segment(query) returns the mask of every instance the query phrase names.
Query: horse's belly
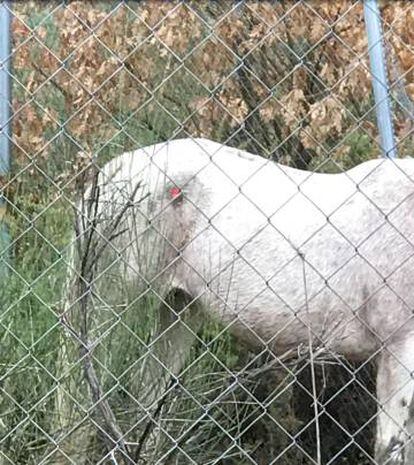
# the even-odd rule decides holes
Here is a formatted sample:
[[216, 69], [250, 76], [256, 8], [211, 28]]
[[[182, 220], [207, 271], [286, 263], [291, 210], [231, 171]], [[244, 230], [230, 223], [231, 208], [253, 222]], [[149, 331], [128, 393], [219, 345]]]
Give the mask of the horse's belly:
[[[332, 287], [319, 275], [303, 263], [303, 258], [297, 255], [286, 261], [283, 272], [267, 274], [264, 267], [260, 268], [260, 261], [248, 261], [239, 255], [230, 260], [219, 263], [210, 260], [209, 272], [204, 274], [192, 273], [188, 269], [185, 275], [189, 281], [196, 279], [197, 283], [187, 281], [188, 288], [196, 288], [205, 309], [230, 329], [233, 333], [250, 346], [259, 349], [265, 346], [270, 347], [275, 353], [282, 353], [300, 347], [308, 347], [310, 343], [324, 351], [331, 351], [355, 358], [362, 358], [375, 350], [375, 339], [365, 323], [367, 308], [362, 306], [364, 294], [357, 290], [357, 278], [340, 279], [340, 283], [332, 282]], [[354, 291], [346, 297], [343, 285]], [[197, 255], [199, 265], [201, 255]]]

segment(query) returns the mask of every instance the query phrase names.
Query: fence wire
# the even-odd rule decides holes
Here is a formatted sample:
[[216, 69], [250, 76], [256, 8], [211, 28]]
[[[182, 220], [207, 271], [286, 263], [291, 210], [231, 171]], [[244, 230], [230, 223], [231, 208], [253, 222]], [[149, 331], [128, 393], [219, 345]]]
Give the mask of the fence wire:
[[12, 67], [12, 170], [1, 178], [9, 239], [3, 239], [0, 327], [0, 464], [239, 464], [411, 464], [414, 459], [413, 376], [414, 365], [413, 276], [414, 234], [411, 221], [414, 172], [412, 163], [414, 103], [414, 5], [408, 1], [380, 2], [397, 147], [400, 159], [372, 161], [380, 156], [362, 1], [303, 1], [277, 2], [157, 2], [3, 2], [11, 12]]

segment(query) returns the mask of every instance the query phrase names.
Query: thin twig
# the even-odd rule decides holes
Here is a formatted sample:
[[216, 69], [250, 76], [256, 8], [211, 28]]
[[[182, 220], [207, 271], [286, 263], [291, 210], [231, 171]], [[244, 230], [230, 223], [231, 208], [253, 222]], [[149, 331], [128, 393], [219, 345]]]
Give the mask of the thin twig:
[[158, 402], [157, 407], [153, 414], [151, 419], [147, 423], [145, 428], [139, 440], [138, 444], [134, 458], [134, 462], [137, 463], [141, 459], [141, 455], [142, 449], [146, 441], [154, 427], [154, 422], [157, 418], [161, 412], [161, 410], [164, 405], [169, 393], [170, 389], [175, 382], [175, 378], [171, 375], [170, 381], [167, 386], [164, 393]]
[[303, 254], [299, 252], [302, 262], [302, 267], [304, 290], [306, 311], [308, 319], [308, 325], [307, 323], [308, 332], [309, 354], [311, 373], [312, 390], [313, 402], [315, 421], [316, 445], [316, 451], [317, 457], [316, 457], [318, 465], [321, 465], [321, 454], [320, 431], [319, 418], [318, 403], [318, 399], [316, 385], [315, 365], [314, 360], [315, 360], [313, 348], [313, 337], [311, 329], [309, 308], [308, 299], [307, 286], [306, 273], [305, 260]]
[[123, 438], [123, 434], [117, 423], [116, 417], [104, 395], [102, 387], [93, 364], [92, 349], [93, 345], [89, 339], [89, 302], [93, 292], [94, 272], [102, 255], [111, 241], [120, 234], [117, 229], [128, 209], [135, 204], [133, 202], [140, 184], [138, 183], [119, 212], [100, 233], [96, 233], [99, 222], [99, 206], [100, 188], [98, 183], [99, 172], [96, 166], [89, 193], [89, 197], [82, 196], [81, 213], [76, 214], [75, 228], [77, 239], [77, 251], [80, 262], [80, 271], [76, 279], [75, 286], [80, 313], [80, 322], [79, 341], [81, 345], [80, 352], [83, 362], [83, 367], [86, 379], [90, 389], [93, 401], [103, 418], [102, 430], [108, 434], [104, 434], [104, 440], [109, 451], [113, 457], [114, 444], [121, 451], [126, 458], [128, 463], [133, 463], [130, 452]]

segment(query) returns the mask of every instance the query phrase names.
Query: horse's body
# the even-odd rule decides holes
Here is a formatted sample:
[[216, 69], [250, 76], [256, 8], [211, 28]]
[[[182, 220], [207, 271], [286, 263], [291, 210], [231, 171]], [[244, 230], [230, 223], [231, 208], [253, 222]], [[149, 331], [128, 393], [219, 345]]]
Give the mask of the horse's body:
[[[99, 213], [109, 221], [128, 202], [132, 202], [119, 226], [120, 235], [114, 235], [113, 246], [120, 254], [126, 279], [148, 286], [162, 299], [177, 290], [185, 294], [186, 300], [216, 317], [253, 348], [268, 347], [275, 355], [308, 343], [352, 360], [366, 360], [376, 357], [379, 363], [377, 390], [379, 406], [376, 454], [380, 463], [413, 464], [413, 445], [404, 446], [409, 433], [413, 433], [414, 411], [412, 371], [414, 367], [414, 214], [414, 160], [375, 160], [364, 163], [343, 174], [317, 174], [289, 168], [250, 154], [203, 139], [185, 139], [157, 145], [122, 155], [105, 166], [99, 177]], [[130, 194], [140, 185], [133, 200]]]

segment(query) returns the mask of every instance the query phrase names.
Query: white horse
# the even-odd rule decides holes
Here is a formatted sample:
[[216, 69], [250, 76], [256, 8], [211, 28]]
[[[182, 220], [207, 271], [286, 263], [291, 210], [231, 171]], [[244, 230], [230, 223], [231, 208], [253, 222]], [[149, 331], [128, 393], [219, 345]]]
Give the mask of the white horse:
[[[167, 343], [175, 342], [171, 349], [160, 351], [162, 360], [174, 373], [180, 369], [200, 319], [200, 311], [213, 315], [253, 349], [267, 348], [276, 355], [303, 345], [330, 352], [332, 356], [364, 361], [374, 358], [378, 361], [376, 459], [379, 464], [410, 465], [414, 463], [414, 445], [410, 438], [414, 431], [414, 318], [414, 160], [371, 160], [341, 174], [320, 174], [293, 169], [245, 152], [203, 139], [183, 139], [155, 145], [119, 156], [105, 166], [99, 175], [95, 191], [96, 208], [82, 211], [83, 235], [93, 222], [102, 240], [111, 242], [112, 259], [123, 265], [125, 279], [150, 290], [163, 301], [161, 323], [163, 331], [173, 324]], [[119, 218], [109, 238], [107, 226], [118, 214]], [[92, 203], [90, 187], [84, 194], [83, 205]]]

